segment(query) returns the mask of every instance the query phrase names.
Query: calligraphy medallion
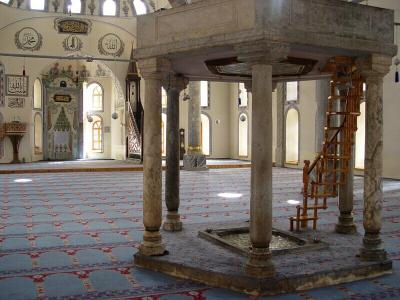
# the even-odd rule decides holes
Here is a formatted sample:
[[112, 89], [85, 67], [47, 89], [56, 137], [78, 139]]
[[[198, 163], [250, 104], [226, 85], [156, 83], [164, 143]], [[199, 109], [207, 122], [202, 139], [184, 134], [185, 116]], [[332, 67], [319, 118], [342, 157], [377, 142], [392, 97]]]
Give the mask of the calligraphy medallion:
[[42, 44], [42, 35], [39, 33], [34, 29], [30, 27], [25, 27], [15, 33], [15, 43], [17, 48], [23, 50], [37, 51], [41, 48]]
[[64, 39], [63, 43], [63, 47], [65, 51], [72, 51], [70, 52], [80, 51], [82, 47], [83, 43], [80, 38], [75, 35], [71, 35]]
[[98, 43], [98, 49], [100, 54], [110, 56], [121, 56], [124, 50], [124, 44], [120, 37], [117, 35], [112, 33], [108, 33], [101, 38], [100, 39]]

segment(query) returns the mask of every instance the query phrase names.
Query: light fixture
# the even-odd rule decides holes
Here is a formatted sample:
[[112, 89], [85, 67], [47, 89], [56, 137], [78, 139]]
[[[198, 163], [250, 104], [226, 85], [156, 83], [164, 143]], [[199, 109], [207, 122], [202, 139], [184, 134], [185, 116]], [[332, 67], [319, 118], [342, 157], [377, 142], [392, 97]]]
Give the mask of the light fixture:
[[400, 79], [399, 72], [398, 68], [400, 64], [400, 59], [398, 58], [396, 58], [395, 61], [396, 68], [395, 77], [395, 82], [398, 83], [400, 82]]
[[295, 205], [300, 204], [300, 201], [296, 200], [288, 200], [286, 201], [288, 204]]
[[219, 193], [218, 196], [224, 198], [238, 198], [242, 197], [242, 194], [238, 193], [232, 193], [226, 192], [224, 193]]
[[91, 114], [89, 112], [85, 113], [88, 114], [86, 116], [87, 120], [89, 123], [93, 122], [93, 118]]
[[111, 118], [115, 120], [118, 119], [118, 114], [119, 113], [116, 112], [112, 113], [111, 117], [113, 117]]
[[17, 183], [26, 183], [34, 181], [31, 179], [22, 178], [20, 179], [15, 179], [14, 182]]

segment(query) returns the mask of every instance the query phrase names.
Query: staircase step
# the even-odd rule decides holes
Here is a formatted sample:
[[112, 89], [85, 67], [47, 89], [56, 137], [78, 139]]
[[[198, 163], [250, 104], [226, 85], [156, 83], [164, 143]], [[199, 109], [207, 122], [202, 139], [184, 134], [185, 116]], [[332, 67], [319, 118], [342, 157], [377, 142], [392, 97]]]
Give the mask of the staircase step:
[[351, 159], [351, 156], [345, 156], [335, 155], [327, 154], [326, 156], [322, 155], [321, 159], [335, 160], [339, 160], [341, 159], [346, 160]]
[[290, 217], [290, 220], [297, 221], [297, 220], [301, 221], [314, 220], [318, 220], [318, 217], [306, 216], [300, 216], [299, 219], [296, 215], [296, 217]]
[[317, 182], [313, 184], [316, 184], [314, 185], [327, 186], [342, 185], [346, 184], [343, 182]]
[[344, 116], [342, 115], [347, 116], [347, 115], [354, 116], [359, 116], [360, 114], [360, 112], [335, 112], [331, 111], [333, 112], [326, 112], [327, 116]]
[[328, 208], [328, 206], [320, 205], [316, 205], [318, 206], [311, 205], [313, 206], [308, 206], [307, 209], [310, 210], [314, 210], [315, 208], [318, 209], [324, 209], [324, 210]]

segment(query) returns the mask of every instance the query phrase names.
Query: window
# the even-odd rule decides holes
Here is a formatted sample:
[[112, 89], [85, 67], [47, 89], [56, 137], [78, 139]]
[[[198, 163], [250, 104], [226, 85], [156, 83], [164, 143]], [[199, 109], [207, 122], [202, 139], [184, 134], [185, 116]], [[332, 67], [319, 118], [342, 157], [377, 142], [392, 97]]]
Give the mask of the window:
[[364, 101], [360, 106], [360, 116], [358, 116], [357, 121], [356, 141], [355, 146], [355, 168], [360, 169], [364, 169], [365, 147], [365, 110], [366, 104]]
[[77, 14], [81, 13], [82, 7], [82, 5], [81, 0], [71, 0], [71, 11], [69, 12]]
[[299, 115], [296, 109], [292, 108], [287, 112], [286, 121], [286, 163], [298, 164], [299, 158]]
[[9, 0], [0, 0], [0, 2], [7, 4], [11, 1]]
[[40, 113], [36, 113], [34, 119], [34, 154], [42, 154], [43, 134], [42, 121], [42, 117]]
[[239, 117], [239, 136], [238, 140], [239, 142], [239, 156], [246, 157], [248, 156], [248, 118], [246, 114], [242, 113]]
[[202, 153], [205, 155], [210, 155], [210, 119], [207, 115], [203, 114], [201, 114], [201, 145]]
[[201, 107], [208, 107], [209, 105], [209, 85], [207, 81], [201, 81], [200, 86], [200, 97]]
[[240, 107], [247, 107], [248, 105], [248, 94], [244, 83], [239, 83], [239, 88], [238, 105]]
[[298, 91], [299, 85], [298, 87], [298, 82], [287, 82], [286, 85], [286, 101], [298, 101]]
[[45, 0], [30, 0], [30, 8], [34, 10], [44, 10], [45, 8]]
[[162, 90], [162, 106], [163, 108], [167, 107], [167, 93], [165, 89], [163, 87]]
[[113, 0], [105, 0], [103, 4], [103, 15], [106, 16], [115, 16], [116, 14], [116, 2]]
[[92, 135], [92, 150], [98, 152], [103, 152], [103, 128], [102, 119], [98, 116], [93, 116]]
[[162, 113], [161, 133], [162, 139], [162, 156], [166, 156], [166, 133], [167, 117], [165, 113]]
[[34, 88], [33, 92], [34, 96], [33, 103], [33, 108], [36, 109], [41, 109], [42, 107], [42, 87], [41, 83], [39, 79], [36, 79], [34, 83]]
[[97, 83], [93, 83], [88, 86], [87, 91], [89, 97], [88, 110], [91, 111], [103, 111], [103, 90], [102, 86]]
[[147, 13], [147, 9], [145, 4], [144, 4], [142, 0], [133, 0], [133, 4], [136, 12], [136, 15], [142, 15]]

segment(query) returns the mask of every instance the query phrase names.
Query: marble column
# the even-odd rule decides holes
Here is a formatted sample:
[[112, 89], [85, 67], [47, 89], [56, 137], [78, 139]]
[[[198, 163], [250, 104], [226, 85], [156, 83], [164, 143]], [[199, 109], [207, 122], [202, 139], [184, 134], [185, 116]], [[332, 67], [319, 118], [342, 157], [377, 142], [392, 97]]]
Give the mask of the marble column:
[[316, 80], [316, 94], [317, 110], [315, 122], [315, 152], [318, 153], [322, 150], [323, 140], [324, 142], [326, 116], [328, 105], [328, 99], [330, 95], [330, 78], [325, 79]]
[[160, 229], [162, 221], [162, 176], [161, 153], [161, 92], [162, 80], [164, 72], [169, 66], [167, 61], [161, 59], [153, 58], [139, 61], [140, 72], [145, 80], [144, 122], [144, 142], [143, 163], [144, 169], [143, 192], [143, 221], [145, 229], [143, 239], [139, 249], [140, 254], [147, 256], [153, 256], [162, 255], [166, 253], [162, 240]]
[[391, 57], [380, 55], [372, 55], [357, 60], [357, 65], [360, 69], [367, 85], [366, 100], [366, 127], [365, 150], [364, 185], [364, 200], [363, 223], [365, 231], [363, 241], [363, 245], [360, 251], [360, 256], [362, 260], [373, 261], [384, 261], [387, 257], [386, 252], [383, 248], [380, 236], [381, 226], [381, 215], [383, 203], [382, 178], [382, 159], [383, 137], [383, 78], [388, 73], [392, 61]]
[[189, 97], [190, 95], [188, 114], [188, 150], [184, 157], [183, 161], [184, 169], [190, 171], [198, 171], [207, 170], [206, 161], [206, 156], [202, 153], [201, 144], [201, 118], [200, 85], [200, 81], [195, 81], [189, 83]]
[[179, 116], [179, 96], [181, 91], [186, 88], [188, 81], [184, 77], [171, 74], [168, 75], [163, 84], [164, 88], [167, 92], [167, 121], [166, 158], [165, 189], [165, 200], [168, 211], [162, 228], [167, 231], [182, 231], [182, 224], [179, 213], [180, 195], [179, 191], [180, 183], [180, 149]]
[[277, 140], [276, 138], [275, 159], [275, 165], [278, 167], [284, 167], [285, 165], [286, 145], [285, 136], [285, 100], [284, 87], [285, 83], [281, 82], [277, 84], [277, 123], [276, 134]]
[[271, 276], [276, 273], [271, 258], [270, 243], [272, 239], [272, 155], [273, 148], [272, 137], [272, 64], [282, 59], [282, 54], [288, 52], [288, 46], [275, 43], [260, 43], [250, 45], [248, 44], [237, 46], [238, 59], [245, 62], [251, 66], [252, 74], [252, 141], [251, 154], [252, 158], [251, 175], [250, 222], [250, 237], [252, 248], [245, 269], [248, 274], [254, 276]]

